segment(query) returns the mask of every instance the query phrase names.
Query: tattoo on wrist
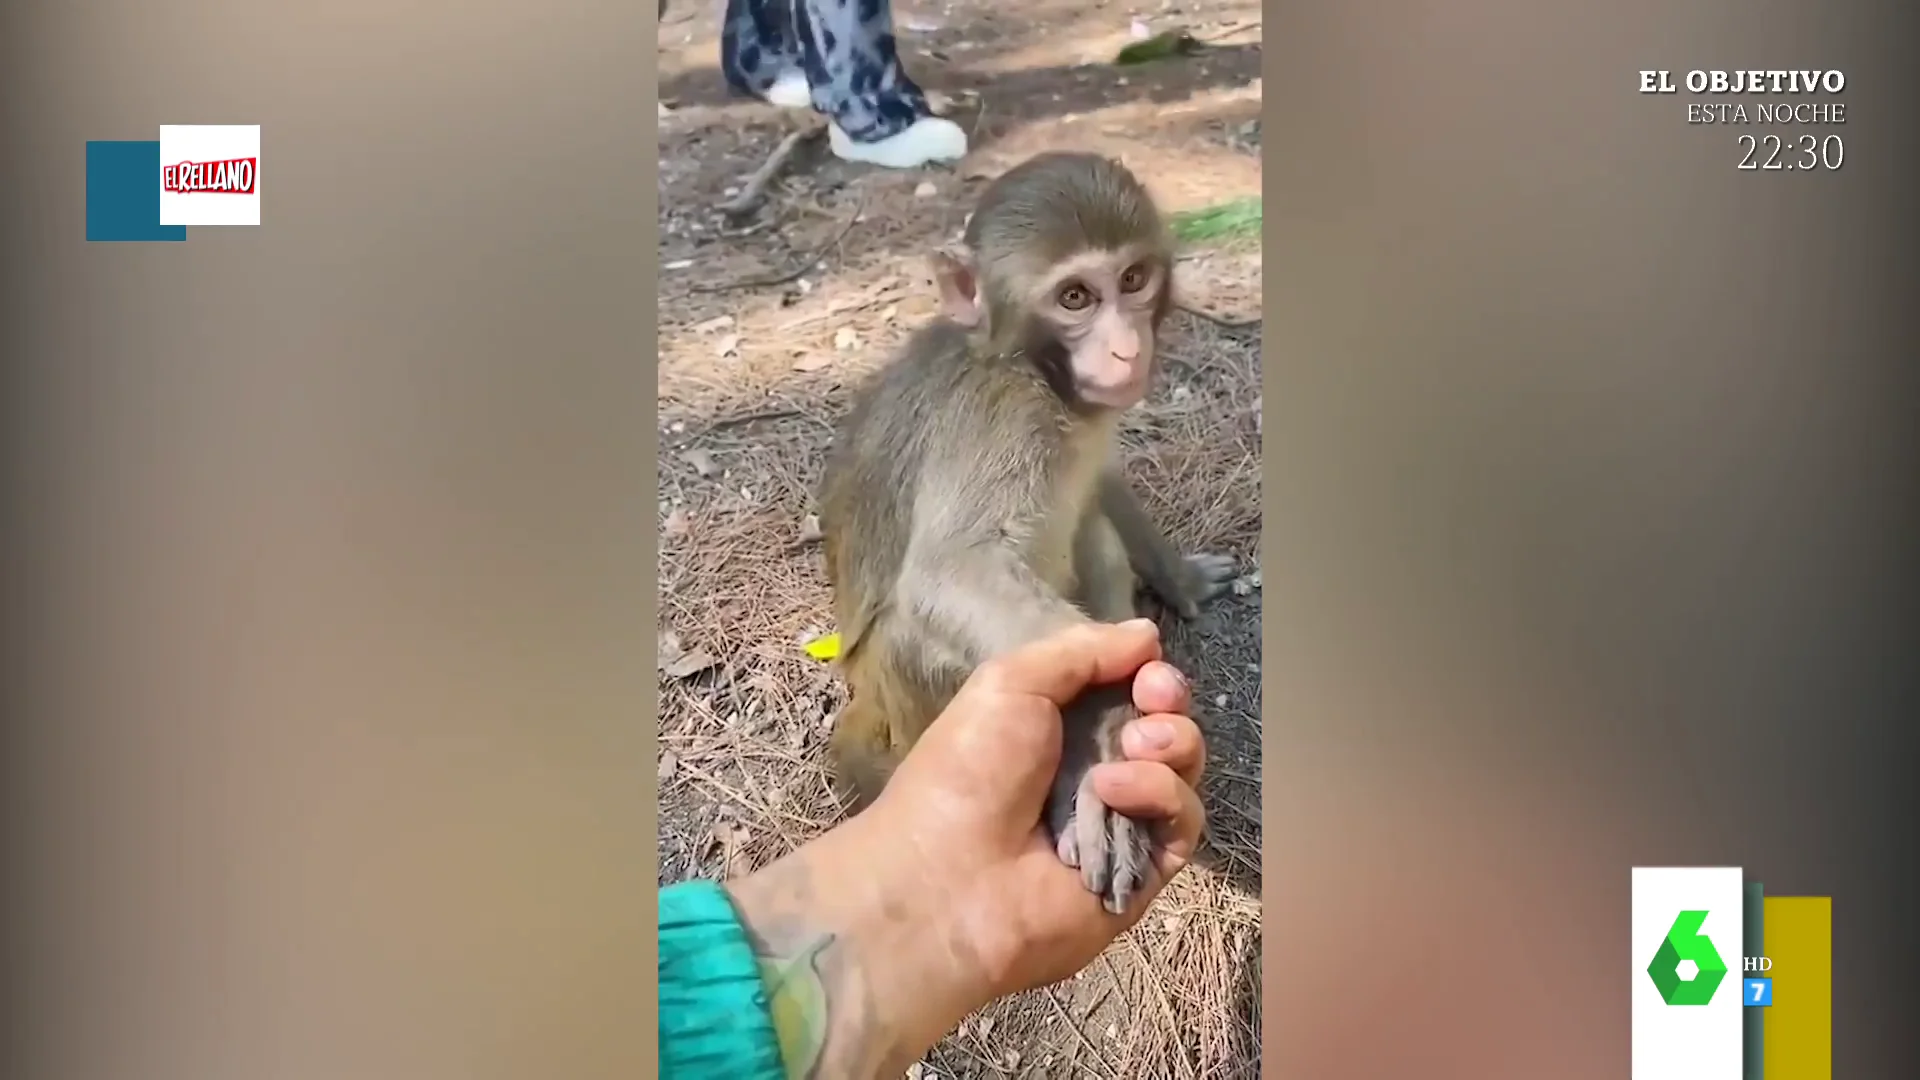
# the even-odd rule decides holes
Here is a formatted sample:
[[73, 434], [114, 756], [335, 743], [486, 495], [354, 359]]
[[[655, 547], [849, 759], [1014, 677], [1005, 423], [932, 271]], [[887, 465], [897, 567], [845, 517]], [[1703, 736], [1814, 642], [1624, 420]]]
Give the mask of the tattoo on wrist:
[[778, 953], [756, 938], [755, 952], [770, 1015], [788, 1077], [797, 1080], [814, 1078], [827, 1040], [830, 1003], [828, 991], [819, 963], [836, 938], [831, 933], [817, 936], [794, 952]]
[[861, 963], [854, 937], [861, 933], [818, 888], [805, 853], [791, 856], [729, 886], [758, 964], [769, 1013], [788, 1080], [866, 1080], [888, 1076], [894, 1049]]

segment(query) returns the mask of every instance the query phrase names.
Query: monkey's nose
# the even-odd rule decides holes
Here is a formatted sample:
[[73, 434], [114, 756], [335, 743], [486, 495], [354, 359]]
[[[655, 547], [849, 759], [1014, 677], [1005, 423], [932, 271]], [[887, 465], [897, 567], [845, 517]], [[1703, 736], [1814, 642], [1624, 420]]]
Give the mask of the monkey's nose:
[[1125, 387], [1134, 382], [1138, 373], [1138, 365], [1128, 360], [1115, 356], [1110, 363], [1099, 365], [1098, 369], [1084, 370], [1081, 376], [1085, 385], [1105, 390], [1115, 389]]

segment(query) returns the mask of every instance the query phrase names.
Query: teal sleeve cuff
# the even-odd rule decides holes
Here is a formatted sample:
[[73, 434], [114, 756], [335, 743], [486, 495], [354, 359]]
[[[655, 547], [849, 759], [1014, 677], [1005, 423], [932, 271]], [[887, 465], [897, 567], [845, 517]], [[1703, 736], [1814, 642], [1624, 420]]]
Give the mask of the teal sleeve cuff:
[[785, 1073], [754, 953], [728, 895], [717, 882], [689, 881], [665, 887], [659, 894], [659, 963], [660, 1063], [662, 1080], [784, 1080]]

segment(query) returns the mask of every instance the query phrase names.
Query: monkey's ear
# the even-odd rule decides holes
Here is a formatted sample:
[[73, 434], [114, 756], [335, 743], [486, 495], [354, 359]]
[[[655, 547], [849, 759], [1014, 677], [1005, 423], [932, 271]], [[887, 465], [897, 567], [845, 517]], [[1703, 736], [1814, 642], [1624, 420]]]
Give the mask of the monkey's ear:
[[978, 286], [978, 278], [971, 253], [965, 247], [953, 246], [937, 250], [931, 257], [932, 270], [940, 295], [944, 315], [963, 326], [971, 328], [980, 325], [982, 309]]

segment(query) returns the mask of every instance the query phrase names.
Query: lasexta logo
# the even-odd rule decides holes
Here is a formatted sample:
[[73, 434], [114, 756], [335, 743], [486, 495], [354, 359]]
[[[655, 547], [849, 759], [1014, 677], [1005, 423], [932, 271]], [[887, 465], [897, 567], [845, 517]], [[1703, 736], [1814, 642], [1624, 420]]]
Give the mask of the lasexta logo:
[[[1711, 940], [1700, 931], [1709, 912], [1698, 910], [1684, 910], [1679, 913], [1646, 970], [1663, 1000], [1669, 1005], [1705, 1006], [1712, 1000], [1728, 969]], [[1686, 977], [1681, 970], [1683, 964], [1691, 964], [1695, 970], [1691, 977]]]

